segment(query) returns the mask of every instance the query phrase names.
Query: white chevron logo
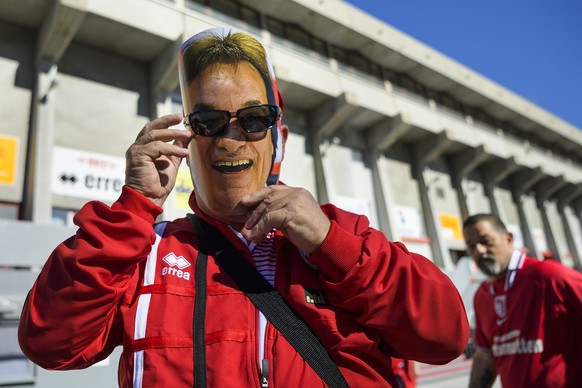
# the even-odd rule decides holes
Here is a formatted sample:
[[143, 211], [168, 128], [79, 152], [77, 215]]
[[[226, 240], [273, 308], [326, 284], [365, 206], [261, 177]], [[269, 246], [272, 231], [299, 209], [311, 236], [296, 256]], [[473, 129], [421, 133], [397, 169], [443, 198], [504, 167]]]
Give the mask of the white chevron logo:
[[190, 266], [191, 264], [182, 256], [177, 257], [172, 251], [171, 253], [167, 254], [162, 260], [164, 261], [172, 267], [176, 267], [180, 269], [181, 270]]

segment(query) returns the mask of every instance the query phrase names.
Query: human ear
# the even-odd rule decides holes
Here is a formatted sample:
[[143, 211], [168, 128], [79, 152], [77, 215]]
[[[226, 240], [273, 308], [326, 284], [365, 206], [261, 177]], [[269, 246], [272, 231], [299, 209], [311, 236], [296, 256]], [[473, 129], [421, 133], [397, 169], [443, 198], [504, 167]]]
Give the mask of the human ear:
[[285, 148], [287, 139], [288, 139], [289, 129], [288, 125], [284, 124], [282, 124], [280, 128], [280, 133], [282, 136], [282, 156], [281, 160], [283, 160], [285, 152]]
[[510, 245], [513, 245], [514, 237], [512, 233], [511, 232], [507, 232], [506, 235], [507, 240]]

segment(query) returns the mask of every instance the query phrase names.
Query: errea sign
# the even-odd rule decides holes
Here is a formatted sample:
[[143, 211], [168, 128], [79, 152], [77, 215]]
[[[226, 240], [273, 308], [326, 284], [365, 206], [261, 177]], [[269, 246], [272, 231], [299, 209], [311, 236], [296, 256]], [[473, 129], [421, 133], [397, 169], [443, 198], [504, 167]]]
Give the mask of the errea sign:
[[54, 146], [51, 179], [52, 194], [106, 201], [113, 201], [117, 199], [125, 180], [125, 158]]

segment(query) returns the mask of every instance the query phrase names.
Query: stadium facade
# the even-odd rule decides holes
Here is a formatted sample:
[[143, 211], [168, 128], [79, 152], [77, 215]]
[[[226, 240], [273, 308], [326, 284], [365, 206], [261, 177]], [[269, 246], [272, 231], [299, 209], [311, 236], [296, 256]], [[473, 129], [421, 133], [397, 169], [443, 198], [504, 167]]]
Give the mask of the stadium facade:
[[[162, 114], [182, 112], [177, 73], [177, 52], [182, 41], [205, 28], [225, 25], [254, 34], [268, 46], [285, 102], [284, 121], [291, 129], [280, 179], [286, 184], [307, 187], [321, 203], [330, 202], [368, 216], [372, 225], [448, 270], [465, 251], [461, 230], [462, 220], [469, 214], [488, 211], [499, 215], [516, 237], [516, 244], [538, 258], [549, 252], [566, 265], [581, 269], [582, 241], [582, 131], [513, 92], [345, 2], [334, 0], [4, 0], [0, 1], [0, 234], [5, 237], [0, 265], [10, 269], [32, 268], [41, 264], [57, 241], [71, 232], [71, 215], [92, 198], [111, 203], [116, 199], [124, 179], [124, 152], [147, 121]], [[184, 165], [175, 191], [167, 204], [162, 218], [180, 217], [187, 212], [187, 197], [193, 186]]]

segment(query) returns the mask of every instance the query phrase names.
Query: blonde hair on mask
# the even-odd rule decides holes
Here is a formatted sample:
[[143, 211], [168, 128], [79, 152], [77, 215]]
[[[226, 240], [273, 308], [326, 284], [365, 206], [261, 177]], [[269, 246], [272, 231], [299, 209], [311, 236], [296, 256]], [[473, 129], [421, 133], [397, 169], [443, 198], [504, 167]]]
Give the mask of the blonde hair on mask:
[[269, 71], [265, 49], [259, 41], [250, 35], [245, 33], [236, 32], [221, 36], [213, 34], [209, 34], [193, 41], [184, 51], [184, 65], [186, 80], [188, 85], [201, 74], [206, 69], [219, 64], [226, 64], [236, 66], [242, 62], [247, 62], [257, 69], [261, 75], [265, 80], [269, 80]]

